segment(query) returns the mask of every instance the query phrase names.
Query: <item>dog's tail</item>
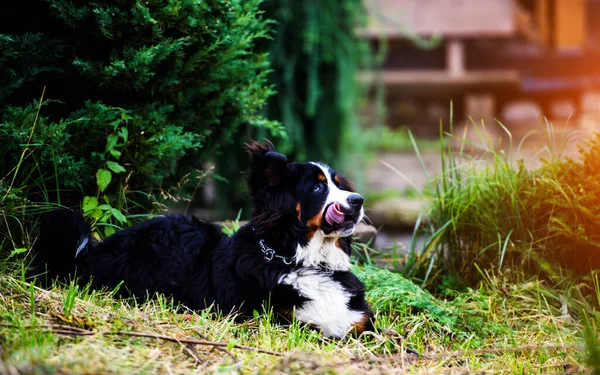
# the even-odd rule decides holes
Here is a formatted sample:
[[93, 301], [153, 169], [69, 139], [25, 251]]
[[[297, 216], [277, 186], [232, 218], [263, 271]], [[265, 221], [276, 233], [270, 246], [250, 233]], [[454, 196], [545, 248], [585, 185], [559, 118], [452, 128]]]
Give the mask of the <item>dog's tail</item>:
[[44, 214], [40, 219], [40, 234], [35, 243], [34, 247], [35, 257], [33, 263], [37, 273], [44, 273], [41, 277], [47, 284], [56, 279], [68, 280], [76, 275], [78, 265], [83, 264], [82, 260], [91, 245], [91, 230], [80, 212], [61, 208]]

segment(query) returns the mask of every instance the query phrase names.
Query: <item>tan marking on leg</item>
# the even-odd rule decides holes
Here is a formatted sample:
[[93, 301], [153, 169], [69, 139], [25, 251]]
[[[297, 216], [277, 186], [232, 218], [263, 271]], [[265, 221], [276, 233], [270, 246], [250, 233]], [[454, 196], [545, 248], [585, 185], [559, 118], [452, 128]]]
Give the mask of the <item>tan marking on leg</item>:
[[366, 330], [366, 327], [368, 327], [370, 322], [370, 318], [369, 314], [365, 313], [363, 316], [363, 319], [353, 325], [352, 334], [359, 335]]

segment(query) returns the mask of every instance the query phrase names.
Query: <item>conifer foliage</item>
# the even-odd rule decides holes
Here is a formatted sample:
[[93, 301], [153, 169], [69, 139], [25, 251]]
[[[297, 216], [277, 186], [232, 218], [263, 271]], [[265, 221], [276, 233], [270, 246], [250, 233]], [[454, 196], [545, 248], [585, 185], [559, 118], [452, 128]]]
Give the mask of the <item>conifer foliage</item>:
[[[89, 194], [97, 187], [95, 172], [102, 169], [111, 170], [114, 178], [134, 189], [154, 187], [200, 167], [212, 151], [229, 142], [240, 125], [247, 124], [277, 130], [277, 124], [263, 119], [258, 113], [272, 91], [266, 81], [269, 65], [266, 53], [254, 53], [256, 42], [268, 36], [269, 22], [261, 17], [258, 0], [150, 0], [143, 1], [108, 0], [10, 0], [0, 3], [0, 138], [3, 162], [2, 176], [6, 176], [20, 160], [26, 164], [21, 170], [36, 171], [17, 177], [31, 183], [48, 183], [58, 170], [58, 185]], [[45, 98], [37, 116], [38, 102], [45, 86]], [[22, 152], [27, 145], [29, 151], [23, 161]], [[106, 191], [117, 189], [114, 181]]]
[[273, 70], [270, 79], [278, 93], [270, 98], [267, 108], [269, 118], [279, 120], [285, 126], [288, 137], [277, 146], [286, 153], [294, 153], [299, 160], [322, 160], [340, 166], [349, 154], [344, 152], [350, 146], [356, 148], [359, 125], [357, 109], [363, 92], [357, 80], [359, 70], [367, 67], [370, 54], [367, 42], [359, 37], [357, 30], [366, 24], [367, 13], [362, 0], [266, 0], [263, 5], [266, 15], [277, 21], [273, 41], [269, 44], [270, 58]]

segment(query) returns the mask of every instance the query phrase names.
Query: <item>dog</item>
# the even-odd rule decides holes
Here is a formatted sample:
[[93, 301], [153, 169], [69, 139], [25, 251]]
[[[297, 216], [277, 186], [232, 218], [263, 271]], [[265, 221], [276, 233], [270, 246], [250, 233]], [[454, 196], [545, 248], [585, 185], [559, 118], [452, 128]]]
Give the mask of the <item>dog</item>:
[[364, 218], [363, 197], [356, 193], [348, 180], [326, 165], [313, 162], [288, 162], [286, 156], [276, 152], [272, 144], [253, 141], [246, 146], [249, 156], [248, 186], [253, 202], [252, 219], [231, 237], [224, 234], [219, 226], [202, 222], [190, 215], [172, 214], [156, 217], [118, 232], [99, 242], [91, 240], [91, 231], [80, 212], [57, 208], [40, 218], [40, 234], [35, 244], [36, 263], [45, 269], [49, 279], [66, 279], [76, 277], [79, 283], [90, 283], [93, 288], [118, 289], [117, 294], [142, 300], [161, 292], [193, 310], [212, 308], [224, 313], [234, 312], [240, 316], [249, 316], [268, 305], [279, 315], [305, 323], [321, 331], [324, 336], [338, 338], [373, 330], [373, 314], [365, 298], [364, 284], [351, 272], [351, 238], [356, 226]]

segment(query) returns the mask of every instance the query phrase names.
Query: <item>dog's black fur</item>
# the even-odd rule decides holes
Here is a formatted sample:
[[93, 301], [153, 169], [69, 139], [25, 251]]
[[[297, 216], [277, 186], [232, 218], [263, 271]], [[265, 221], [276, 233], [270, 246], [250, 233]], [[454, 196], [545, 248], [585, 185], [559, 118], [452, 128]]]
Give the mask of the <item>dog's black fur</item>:
[[[46, 269], [48, 277], [65, 279], [77, 274], [79, 282], [91, 282], [94, 288], [115, 288], [121, 283], [120, 293], [142, 299], [157, 293], [167, 294], [192, 309], [215, 308], [226, 313], [234, 311], [248, 316], [268, 302], [276, 312], [290, 317], [296, 312], [297, 319], [322, 329], [325, 335], [340, 337], [351, 331], [358, 333], [372, 329], [372, 314], [365, 300], [363, 284], [351, 273], [347, 259], [350, 255], [351, 234], [357, 221], [362, 218], [362, 197], [353, 193], [349, 181], [325, 166], [312, 163], [289, 163], [284, 155], [275, 152], [271, 144], [254, 142], [247, 146], [250, 157], [248, 184], [253, 200], [252, 220], [231, 237], [224, 235], [218, 226], [202, 222], [191, 216], [171, 214], [146, 221], [119, 232], [100, 242], [90, 240], [90, 230], [80, 213], [64, 209], [55, 210], [42, 217], [39, 236], [35, 246], [37, 263]], [[271, 261], [260, 244], [261, 239], [267, 250], [273, 249], [274, 255]], [[326, 218], [326, 210], [331, 210], [338, 220]], [[334, 193], [343, 198], [346, 202], [334, 201]], [[336, 203], [336, 209], [325, 206]], [[337, 302], [346, 306], [331, 306]]]

